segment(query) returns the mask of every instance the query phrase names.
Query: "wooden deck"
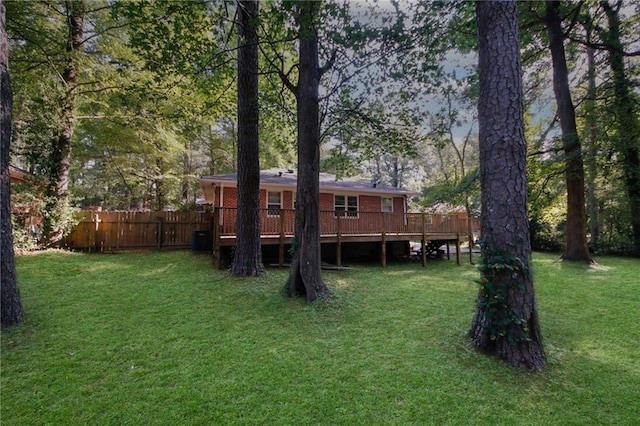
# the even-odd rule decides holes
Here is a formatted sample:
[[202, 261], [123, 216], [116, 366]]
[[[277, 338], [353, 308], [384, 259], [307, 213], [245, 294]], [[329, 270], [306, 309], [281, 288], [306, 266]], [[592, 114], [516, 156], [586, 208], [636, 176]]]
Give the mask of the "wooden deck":
[[[469, 240], [470, 236], [479, 232], [480, 226], [478, 218], [465, 219], [455, 215], [448, 215], [421, 213], [344, 212], [322, 211], [320, 215], [321, 244], [336, 244], [335, 264], [342, 265], [343, 244], [354, 243], [380, 243], [381, 264], [385, 267], [387, 259], [387, 243], [417, 241], [421, 243], [420, 255], [425, 266], [429, 252], [430, 242], [453, 243], [456, 247], [456, 259], [460, 264], [460, 244]], [[263, 246], [276, 245], [279, 249], [278, 264], [284, 265], [285, 250], [294, 236], [295, 210], [284, 209], [275, 211], [263, 209], [261, 213], [261, 242]], [[216, 208], [213, 217], [213, 239], [214, 265], [220, 266], [222, 248], [234, 246], [236, 237], [236, 208]]]

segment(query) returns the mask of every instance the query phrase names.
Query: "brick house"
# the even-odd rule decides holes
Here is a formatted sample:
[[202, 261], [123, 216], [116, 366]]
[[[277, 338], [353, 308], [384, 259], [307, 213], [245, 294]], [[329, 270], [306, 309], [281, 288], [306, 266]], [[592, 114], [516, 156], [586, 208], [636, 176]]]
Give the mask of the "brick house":
[[[381, 256], [384, 265], [388, 253], [393, 257], [409, 255], [410, 241], [422, 241], [423, 252], [426, 243], [430, 241], [460, 241], [458, 216], [407, 212], [409, 201], [421, 193], [349, 178], [338, 180], [332, 174], [320, 173], [320, 224], [323, 259], [340, 264], [343, 258]], [[265, 257], [269, 257], [269, 246], [279, 252], [277, 256], [281, 265], [294, 230], [297, 172], [289, 169], [268, 169], [260, 172], [261, 240]], [[205, 176], [199, 180], [206, 202], [218, 213], [214, 247], [232, 247], [235, 240], [237, 197], [237, 173]]]

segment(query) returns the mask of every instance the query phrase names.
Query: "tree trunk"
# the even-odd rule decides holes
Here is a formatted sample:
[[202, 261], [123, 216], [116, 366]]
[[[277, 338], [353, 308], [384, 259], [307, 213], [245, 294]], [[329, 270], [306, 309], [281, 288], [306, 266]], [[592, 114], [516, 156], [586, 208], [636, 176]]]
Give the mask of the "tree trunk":
[[258, 40], [257, 29], [258, 1], [243, 0], [238, 2], [238, 78], [237, 82], [238, 96], [238, 141], [237, 145], [238, 159], [238, 186], [237, 233], [235, 253], [231, 273], [238, 276], [255, 276], [263, 271], [261, 259], [259, 201], [260, 203], [259, 122], [258, 85]]
[[71, 144], [74, 131], [76, 92], [78, 84], [78, 55], [82, 47], [84, 34], [83, 29], [85, 9], [85, 0], [65, 0], [65, 9], [68, 16], [69, 36], [67, 43], [67, 64], [62, 74], [63, 82], [65, 86], [65, 96], [63, 100], [60, 131], [57, 138], [53, 142], [51, 166], [47, 188], [47, 211], [43, 223], [43, 235], [45, 245], [52, 245], [61, 241], [64, 231], [60, 223], [62, 212], [68, 204], [68, 189], [70, 176], [71, 154]]
[[[595, 49], [588, 45], [587, 50], [588, 84], [587, 96], [585, 100], [586, 110], [587, 142], [586, 151], [586, 197], [591, 249], [597, 250], [600, 244], [600, 224], [598, 199], [596, 193], [596, 180], [598, 175], [597, 162], [598, 148], [597, 143], [598, 125], [596, 111], [596, 78], [595, 55]], [[587, 33], [586, 37], [589, 44], [591, 41], [591, 21], [586, 26]]]
[[12, 102], [12, 95], [8, 65], [9, 46], [6, 31], [6, 12], [4, 0], [0, 0], [0, 72], [1, 86], [0, 157], [0, 192], [1, 198], [0, 202], [1, 232], [0, 261], [1, 265], [0, 276], [0, 291], [1, 297], [0, 304], [0, 323], [1, 327], [19, 324], [23, 319], [23, 309], [19, 292], [17, 285], [11, 216], [10, 179], [9, 167], [11, 138]]
[[[165, 171], [164, 162], [162, 158], [158, 157], [155, 162], [157, 171], [156, 176], [153, 180], [153, 185], [155, 189], [155, 196], [152, 204], [155, 210], [160, 211], [164, 210], [165, 204], [165, 190], [164, 179]], [[156, 148], [158, 152], [158, 155], [161, 155], [162, 147], [156, 144]]]
[[297, 23], [299, 27], [299, 78], [296, 93], [297, 108], [298, 152], [298, 165], [294, 252], [287, 287], [288, 296], [305, 295], [310, 303], [320, 296], [327, 296], [329, 291], [321, 277], [321, 260], [319, 186], [319, 142], [320, 134], [319, 111], [319, 87], [321, 72], [319, 65], [317, 32], [314, 21], [320, 3], [308, 0], [297, 4]]
[[565, 156], [565, 175], [567, 191], [567, 209], [565, 239], [565, 248], [562, 256], [563, 260], [571, 260], [591, 262], [586, 234], [586, 216], [584, 184], [584, 168], [580, 142], [577, 130], [574, 107], [571, 98], [568, 79], [568, 74], [564, 46], [564, 36], [561, 24], [561, 19], [557, 12], [559, 1], [547, 1], [545, 21], [549, 38], [549, 45], [551, 53], [553, 66], [553, 85], [561, 127], [563, 147]]
[[629, 201], [633, 239], [633, 252], [636, 256], [640, 256], [640, 121], [637, 110], [637, 104], [632, 97], [632, 83], [626, 76], [622, 44], [620, 38], [620, 21], [618, 11], [622, 4], [620, 1], [614, 9], [606, 0], [600, 3], [608, 16], [609, 30], [607, 35], [608, 53], [608, 58], [613, 79], [615, 97], [613, 106], [616, 118], [616, 130], [615, 138], [617, 150], [619, 152], [622, 171]]
[[531, 253], [527, 211], [526, 146], [524, 135], [522, 80], [516, 2], [476, 2], [480, 87], [478, 106], [482, 208], [482, 273], [477, 308], [470, 332], [473, 346], [479, 351], [499, 357], [517, 367], [534, 370], [542, 369], [545, 363], [534, 293], [530, 257]]

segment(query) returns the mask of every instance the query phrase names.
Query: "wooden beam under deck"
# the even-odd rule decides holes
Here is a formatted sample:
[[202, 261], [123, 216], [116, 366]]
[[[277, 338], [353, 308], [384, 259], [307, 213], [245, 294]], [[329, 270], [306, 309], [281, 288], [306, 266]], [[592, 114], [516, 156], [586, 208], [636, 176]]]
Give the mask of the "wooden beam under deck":
[[[381, 243], [381, 265], [386, 268], [386, 242], [401, 241], [421, 241], [422, 247], [422, 260], [423, 266], [426, 266], [426, 256], [425, 243], [431, 241], [446, 241], [447, 247], [447, 258], [449, 258], [449, 243], [454, 243], [456, 246], [456, 261], [459, 266], [461, 264], [460, 249], [460, 243], [469, 240], [464, 236], [454, 233], [431, 233], [427, 234], [417, 233], [388, 234], [384, 233], [378, 234], [345, 235], [333, 234], [321, 235], [321, 244], [326, 243], [326, 244], [335, 243], [337, 255], [336, 264], [341, 266], [342, 262], [342, 243], [359, 242]], [[266, 246], [278, 246], [279, 258], [279, 264], [284, 265], [284, 259], [285, 245], [290, 243], [293, 235], [279, 234], [281, 235], [261, 235], [261, 245]], [[220, 247], [231, 247], [235, 245], [236, 236], [218, 236], [218, 240], [214, 242], [214, 264], [219, 267], [219, 253]]]
[[[382, 242], [382, 234], [352, 235], [343, 235], [339, 236], [335, 234], [321, 235], [321, 243], [356, 242]], [[425, 241], [433, 241], [440, 240], [452, 242], [466, 242], [468, 239], [461, 235], [460, 240], [455, 233], [435, 233], [433, 234], [425, 234]], [[286, 235], [282, 237], [279, 235], [261, 235], [261, 245], [279, 245], [289, 243], [294, 235]], [[421, 241], [423, 234], [385, 234], [385, 239], [387, 242], [392, 241]], [[219, 246], [227, 247], [235, 245], [236, 236], [219, 236]]]

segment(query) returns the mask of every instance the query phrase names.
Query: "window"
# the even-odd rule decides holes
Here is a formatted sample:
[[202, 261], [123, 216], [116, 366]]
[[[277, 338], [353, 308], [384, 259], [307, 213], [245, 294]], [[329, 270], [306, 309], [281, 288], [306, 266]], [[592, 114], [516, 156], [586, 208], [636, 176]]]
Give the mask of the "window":
[[334, 209], [336, 213], [341, 211], [346, 212], [343, 216], [350, 217], [358, 217], [358, 197], [356, 196], [334, 195]]
[[381, 198], [381, 211], [384, 212], [393, 212], [393, 198], [383, 198], [385, 197]]
[[267, 191], [267, 216], [280, 216], [280, 211], [282, 207], [282, 196], [281, 192], [275, 192]]

